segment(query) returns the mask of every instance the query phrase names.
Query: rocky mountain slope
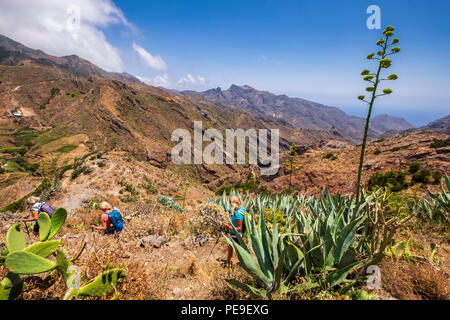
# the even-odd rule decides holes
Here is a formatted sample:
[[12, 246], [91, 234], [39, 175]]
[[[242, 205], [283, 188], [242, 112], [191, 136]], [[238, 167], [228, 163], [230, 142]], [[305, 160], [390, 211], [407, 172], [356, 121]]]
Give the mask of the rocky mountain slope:
[[[443, 175], [450, 172], [450, 147], [433, 148], [432, 144], [437, 140], [448, 140], [449, 135], [427, 132], [415, 132], [396, 136], [385, 140], [374, 141], [368, 144], [365, 159], [362, 182], [365, 188], [371, 175], [376, 172], [384, 173], [390, 170], [408, 172], [410, 163], [419, 162], [421, 169], [428, 170], [432, 173], [438, 171]], [[331, 191], [346, 194], [354, 191], [360, 152], [360, 147], [354, 146], [336, 146], [330, 144], [318, 149], [313, 149], [298, 157], [298, 165], [300, 169], [294, 172], [292, 179], [292, 183], [295, 188], [309, 194], [315, 194], [327, 186]], [[280, 171], [280, 176], [265, 185], [271, 190], [279, 192], [285, 190], [288, 186], [289, 176], [287, 171]], [[436, 190], [440, 187], [436, 184], [427, 186]], [[408, 183], [412, 177], [407, 177]]]
[[98, 77], [106, 79], [123, 81], [127, 82], [140, 83], [140, 81], [135, 77], [126, 73], [110, 73], [87, 61], [75, 55], [60, 57], [51, 56], [40, 50], [35, 50], [27, 47], [7, 37], [0, 34], [0, 65], [18, 66], [28, 62], [58, 70], [69, 75], [77, 77], [83, 77], [87, 78], [92, 77]]
[[[305, 150], [330, 140], [345, 140], [332, 132], [313, 129], [297, 129], [283, 120], [252, 113], [203, 99], [194, 99], [175, 94], [164, 89], [152, 87], [135, 80], [133, 76], [110, 74], [86, 61], [74, 56], [58, 58], [50, 56], [41, 51], [28, 48], [5, 37], [0, 37], [0, 146], [5, 150], [25, 147], [14, 136], [18, 129], [30, 128], [50, 141], [59, 141], [60, 147], [65, 147], [62, 138], [82, 134], [87, 137], [88, 149], [122, 150], [156, 167], [174, 169], [179, 174], [195, 177], [212, 188], [216, 188], [227, 180], [238, 181], [242, 175], [259, 169], [254, 167], [231, 165], [200, 165], [174, 166], [170, 158], [172, 149], [175, 143], [171, 141], [171, 133], [177, 129], [186, 129], [193, 133], [193, 121], [202, 121], [204, 130], [214, 128], [223, 132], [229, 128], [280, 129], [280, 149], [286, 151], [292, 143], [302, 146]], [[44, 142], [23, 154], [25, 160], [35, 164], [47, 155], [40, 149], [48, 147]], [[0, 152], [1, 159], [4, 163], [14, 157], [6, 152]]]
[[[283, 120], [298, 128], [304, 128], [333, 131], [335, 134], [350, 138], [354, 143], [361, 139], [365, 123], [364, 119], [357, 117], [348, 115], [339, 109], [334, 107], [325, 106], [321, 104], [298, 98], [291, 98], [285, 95], [275, 95], [269, 92], [259, 91], [247, 85], [241, 86], [232, 85], [228, 90], [224, 90], [217, 88], [202, 92], [185, 91], [181, 93], [188, 96], [194, 96], [199, 95], [211, 101], [217, 101], [226, 105], [231, 105], [236, 106], [253, 114], [264, 115], [268, 115], [274, 118]], [[403, 119], [384, 115], [380, 115], [372, 119], [369, 138], [373, 139], [381, 135], [388, 129], [403, 130], [415, 127]]]

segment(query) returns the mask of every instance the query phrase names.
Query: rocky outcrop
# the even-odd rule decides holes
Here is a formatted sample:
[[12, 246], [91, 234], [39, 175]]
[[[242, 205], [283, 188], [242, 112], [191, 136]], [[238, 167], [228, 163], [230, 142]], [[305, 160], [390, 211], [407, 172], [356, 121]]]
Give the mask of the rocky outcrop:
[[168, 238], [165, 236], [150, 235], [139, 240], [138, 245], [139, 247], [144, 248], [149, 247], [160, 248], [168, 242]]

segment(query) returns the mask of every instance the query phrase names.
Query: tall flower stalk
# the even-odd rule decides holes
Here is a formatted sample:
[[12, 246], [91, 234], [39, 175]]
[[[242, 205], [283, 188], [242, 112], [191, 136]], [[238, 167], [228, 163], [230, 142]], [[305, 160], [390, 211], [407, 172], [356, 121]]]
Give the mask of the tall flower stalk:
[[381, 94], [377, 94], [379, 91], [379, 86], [382, 81], [391, 81], [399, 79], [396, 74], [392, 74], [385, 78], [381, 78], [382, 71], [391, 67], [393, 61], [387, 57], [398, 53], [401, 49], [395, 45], [400, 42], [398, 38], [392, 38], [394, 35], [394, 27], [388, 26], [383, 32], [384, 38], [379, 39], [375, 44], [382, 49], [376, 53], [378, 57], [375, 57], [375, 53], [370, 53], [367, 57], [368, 60], [378, 60], [378, 68], [376, 73], [372, 73], [366, 69], [362, 71], [363, 80], [371, 83], [372, 85], [366, 88], [366, 91], [371, 94], [370, 100], [366, 100], [366, 96], [362, 95], [357, 98], [362, 101], [363, 101], [369, 105], [368, 114], [366, 120], [361, 152], [358, 173], [356, 191], [358, 201], [360, 197], [362, 171], [369, 127], [372, 111], [376, 98], [387, 95], [392, 94], [393, 90], [388, 88], [383, 89]]

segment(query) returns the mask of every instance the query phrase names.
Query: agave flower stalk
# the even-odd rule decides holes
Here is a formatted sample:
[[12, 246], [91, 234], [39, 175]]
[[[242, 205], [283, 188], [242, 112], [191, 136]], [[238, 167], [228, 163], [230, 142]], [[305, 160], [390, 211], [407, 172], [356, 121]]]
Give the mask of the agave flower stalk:
[[[393, 90], [388, 88], [383, 89], [383, 94], [377, 94], [381, 82], [386, 80], [390, 81], [399, 79], [396, 74], [392, 74], [383, 80], [381, 77], [382, 70], [390, 68], [392, 64], [392, 60], [387, 57], [396, 54], [402, 49], [394, 46], [399, 42], [399, 38], [395, 38], [389, 43], [394, 34], [394, 27], [388, 26], [383, 32], [384, 38], [378, 40], [376, 45], [382, 48], [377, 53], [377, 58], [374, 53], [370, 53], [367, 57], [368, 60], [378, 60], [378, 68], [376, 73], [371, 73], [367, 69], [362, 71], [363, 80], [373, 84], [365, 89], [371, 94], [370, 100], [366, 100], [364, 95], [359, 96], [358, 99], [365, 102], [369, 105], [368, 114], [366, 120], [359, 164], [356, 188], [356, 195], [358, 201], [360, 197], [361, 178], [368, 133], [372, 111], [376, 98], [387, 95], [392, 94]], [[387, 52], [389, 48], [391, 52]]]

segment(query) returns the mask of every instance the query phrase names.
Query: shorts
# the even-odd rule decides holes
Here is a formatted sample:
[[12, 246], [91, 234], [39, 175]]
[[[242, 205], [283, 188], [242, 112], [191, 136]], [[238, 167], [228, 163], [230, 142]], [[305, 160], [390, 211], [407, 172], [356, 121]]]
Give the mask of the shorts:
[[39, 226], [37, 222], [36, 221], [33, 228], [33, 232], [37, 233], [38, 231], [39, 233]]
[[231, 238], [235, 243], [239, 244], [239, 240], [236, 236], [232, 235], [231, 234]]

